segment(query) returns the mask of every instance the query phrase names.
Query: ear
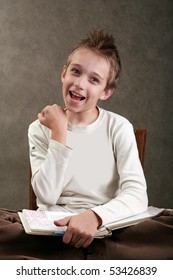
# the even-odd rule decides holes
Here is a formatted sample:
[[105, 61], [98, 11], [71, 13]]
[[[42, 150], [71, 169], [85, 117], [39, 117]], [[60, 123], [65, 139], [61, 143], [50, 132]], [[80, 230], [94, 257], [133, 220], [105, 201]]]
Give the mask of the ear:
[[102, 100], [107, 100], [111, 95], [112, 97], [113, 92], [114, 94], [115, 89], [114, 88], [110, 88], [110, 89], [105, 90], [102, 95], [101, 95], [99, 99]]
[[61, 74], [61, 79], [62, 83], [64, 80], [67, 68], [66, 64], [65, 66], [64, 64]]

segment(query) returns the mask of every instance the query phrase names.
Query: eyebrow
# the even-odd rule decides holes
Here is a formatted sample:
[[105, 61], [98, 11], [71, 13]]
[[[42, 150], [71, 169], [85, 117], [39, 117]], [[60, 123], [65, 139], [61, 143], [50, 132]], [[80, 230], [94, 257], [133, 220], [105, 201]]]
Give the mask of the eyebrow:
[[[92, 72], [92, 75], [97, 76], [99, 79], [104, 80], [104, 78], [99, 74], [95, 72]], [[71, 63], [71, 66], [75, 67], [74, 66], [82, 68], [82, 65], [75, 63]]]

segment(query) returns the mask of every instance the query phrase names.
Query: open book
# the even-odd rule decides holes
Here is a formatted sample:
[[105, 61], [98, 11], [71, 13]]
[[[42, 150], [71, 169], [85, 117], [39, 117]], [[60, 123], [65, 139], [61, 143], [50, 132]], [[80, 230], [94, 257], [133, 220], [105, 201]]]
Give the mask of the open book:
[[[65, 226], [61, 227], [54, 225], [54, 221], [68, 216], [75, 215], [74, 213], [60, 212], [45, 211], [35, 210], [29, 210], [25, 209], [21, 212], [17, 212], [20, 218], [24, 228], [27, 234], [48, 235], [61, 235], [65, 232], [67, 227]], [[112, 231], [121, 228], [133, 225], [143, 221], [147, 219], [150, 219], [156, 216], [161, 213], [164, 209], [162, 208], [155, 208], [157, 207], [150, 206], [146, 211], [140, 214], [136, 215], [123, 219], [107, 224], [101, 226], [96, 233], [95, 238], [102, 238], [111, 234]]]

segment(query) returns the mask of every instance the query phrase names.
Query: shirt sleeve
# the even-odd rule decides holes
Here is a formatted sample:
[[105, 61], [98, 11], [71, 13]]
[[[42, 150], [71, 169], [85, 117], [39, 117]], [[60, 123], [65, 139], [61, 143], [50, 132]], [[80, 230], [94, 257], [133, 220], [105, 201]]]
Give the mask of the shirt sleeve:
[[106, 224], [115, 221], [137, 214], [141, 213], [146, 210], [148, 205], [147, 188], [146, 182], [144, 174], [139, 158], [137, 146], [134, 131], [132, 126], [129, 122], [125, 122], [125, 123], [112, 133], [112, 142], [114, 149], [114, 154], [117, 166], [119, 177], [119, 190], [116, 194], [115, 197], [108, 202], [102, 205], [93, 208], [91, 209], [100, 216], [102, 220], [102, 224]]
[[61, 144], [56, 141], [50, 139], [50, 130], [39, 123], [39, 121], [37, 120], [29, 126], [28, 135], [29, 147], [30, 157], [30, 161], [32, 173], [32, 177], [31, 181], [33, 188], [38, 200], [42, 204], [51, 205], [55, 205], [58, 199], [62, 192], [65, 173], [72, 153], [72, 149]]

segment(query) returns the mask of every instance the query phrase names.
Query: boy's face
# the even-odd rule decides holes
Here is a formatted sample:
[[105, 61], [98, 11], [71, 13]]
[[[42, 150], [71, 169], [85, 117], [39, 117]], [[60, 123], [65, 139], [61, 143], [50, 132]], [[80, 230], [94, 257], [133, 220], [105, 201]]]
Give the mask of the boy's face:
[[90, 50], [86, 49], [78, 49], [71, 57], [70, 62], [68, 66], [64, 66], [61, 77], [62, 81], [62, 89], [64, 101], [67, 109], [68, 110], [75, 113], [91, 110], [95, 108], [99, 99], [101, 100], [105, 100], [111, 96], [113, 92], [113, 89], [106, 89], [110, 67], [109, 62], [101, 56]]

